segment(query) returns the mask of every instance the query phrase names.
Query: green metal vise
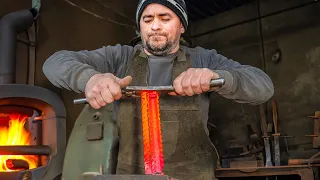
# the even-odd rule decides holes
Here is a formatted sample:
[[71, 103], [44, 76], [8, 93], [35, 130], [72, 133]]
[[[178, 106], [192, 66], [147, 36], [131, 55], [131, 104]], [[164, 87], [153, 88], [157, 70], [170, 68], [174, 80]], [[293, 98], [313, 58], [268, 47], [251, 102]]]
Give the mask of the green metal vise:
[[118, 127], [112, 116], [112, 111], [113, 107], [112, 104], [98, 110], [91, 108], [90, 105], [86, 105], [78, 117], [75, 123], [69, 139], [66, 151], [62, 175], [62, 180], [77, 180], [81, 178], [84, 173], [115, 174], [116, 168], [119, 138], [118, 135]]
[[82, 178], [79, 180], [176, 180], [178, 179], [173, 179], [168, 176], [164, 175], [103, 175], [87, 174], [83, 174]]

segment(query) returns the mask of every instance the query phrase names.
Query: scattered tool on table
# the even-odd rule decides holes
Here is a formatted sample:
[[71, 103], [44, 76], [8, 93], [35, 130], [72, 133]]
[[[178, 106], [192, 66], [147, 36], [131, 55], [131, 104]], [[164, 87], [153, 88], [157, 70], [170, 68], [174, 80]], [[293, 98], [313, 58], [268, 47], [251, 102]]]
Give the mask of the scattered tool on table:
[[[291, 166], [298, 165], [308, 164], [309, 160], [310, 159], [289, 159], [288, 162], [289, 167], [291, 164]], [[319, 164], [320, 162], [320, 158], [318, 158], [314, 159], [311, 163], [312, 164]]]

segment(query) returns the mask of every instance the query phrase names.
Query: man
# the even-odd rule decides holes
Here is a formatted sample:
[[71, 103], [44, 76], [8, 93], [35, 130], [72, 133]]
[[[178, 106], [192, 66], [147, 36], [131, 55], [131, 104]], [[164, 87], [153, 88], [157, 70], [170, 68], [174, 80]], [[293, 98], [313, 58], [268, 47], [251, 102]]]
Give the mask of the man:
[[[118, 174], [143, 174], [143, 154], [142, 149], [141, 132], [134, 129], [140, 125], [141, 118], [135, 109], [140, 107], [136, 99], [129, 100], [122, 98], [121, 89], [129, 85], [173, 85], [176, 92], [161, 96], [160, 102], [161, 106], [161, 115], [165, 161], [165, 174], [183, 180], [199, 179], [210, 180], [214, 178], [214, 171], [216, 156], [208, 136], [207, 126], [209, 99], [208, 93], [217, 93], [226, 98], [241, 103], [260, 104], [268, 100], [274, 93], [273, 85], [269, 77], [262, 70], [246, 65], [242, 65], [219, 54], [214, 50], [208, 50], [200, 47], [190, 48], [179, 45], [179, 39], [188, 27], [188, 19], [186, 6], [184, 0], [139, 0], [136, 16], [137, 25], [141, 35], [142, 43], [133, 47], [123, 45], [107, 46], [96, 50], [75, 52], [69, 51], [60, 51], [49, 57], [43, 66], [43, 71], [47, 77], [55, 86], [79, 92], [84, 92], [87, 100], [93, 108], [98, 109], [111, 103], [115, 105], [115, 118], [119, 122], [120, 146], [117, 169]], [[224, 78], [226, 83], [221, 88], [209, 88], [210, 79]]]

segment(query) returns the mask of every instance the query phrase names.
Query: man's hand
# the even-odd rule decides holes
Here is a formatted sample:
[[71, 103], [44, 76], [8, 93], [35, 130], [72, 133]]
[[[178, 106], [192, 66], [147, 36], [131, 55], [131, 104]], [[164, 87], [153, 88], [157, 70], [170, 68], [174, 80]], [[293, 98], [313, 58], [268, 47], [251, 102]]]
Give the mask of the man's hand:
[[105, 73], [107, 74], [97, 74], [91, 77], [87, 83], [85, 89], [85, 94], [87, 102], [94, 108], [97, 109], [101, 108], [101, 107], [111, 103], [115, 100], [116, 100], [120, 99], [122, 95], [121, 90], [121, 88], [123, 88], [129, 85], [132, 81], [132, 77], [128, 76], [122, 79], [119, 78], [110, 73]]
[[175, 91], [175, 93], [168, 93], [171, 95], [178, 95], [176, 94], [183, 96], [192, 96], [195, 94], [200, 94], [204, 92], [206, 92], [210, 90], [214, 90], [216, 88], [210, 88], [210, 83], [212, 79], [213, 79], [219, 78], [219, 75], [213, 71], [207, 68], [191, 68], [186, 71], [182, 73], [174, 80], [173, 84]]

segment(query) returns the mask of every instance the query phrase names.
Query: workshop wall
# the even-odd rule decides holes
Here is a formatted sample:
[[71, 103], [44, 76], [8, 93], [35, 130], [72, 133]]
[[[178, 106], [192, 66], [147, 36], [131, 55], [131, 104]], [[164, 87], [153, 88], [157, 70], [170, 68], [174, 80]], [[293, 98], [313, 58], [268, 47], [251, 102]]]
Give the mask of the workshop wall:
[[[41, 12], [38, 27], [36, 66], [36, 73], [35, 84], [48, 89], [58, 94], [65, 104], [67, 111], [67, 134], [69, 138], [74, 122], [84, 106], [72, 104], [73, 99], [84, 96], [67, 90], [62, 90], [53, 86], [44, 75], [42, 71], [42, 66], [45, 60], [56, 51], [63, 50], [91, 50], [99, 48], [105, 45], [113, 45], [117, 43], [128, 44], [136, 35], [134, 29], [107, 22], [107, 18], [118, 22], [135, 26], [135, 22], [126, 19], [119, 14], [125, 12], [130, 17], [134, 17], [134, 11], [135, 1], [112, 1], [104, 6], [100, 4], [104, 0], [95, 1], [73, 0], [68, 2], [72, 2], [79, 7], [75, 7], [64, 0], [56, 0], [52, 1], [42, 1], [41, 8]], [[19, 40], [17, 50], [17, 83], [25, 84], [27, 75], [28, 46]], [[12, 0], [10, 1], [0, 1], [0, 17], [8, 13], [19, 10], [32, 7], [32, 0]], [[96, 17], [81, 10], [80, 7], [88, 10], [106, 19], [105, 20]], [[20, 40], [27, 40], [27, 37], [23, 31], [18, 38]], [[114, 11], [118, 11], [117, 15]]]
[[[320, 4], [312, 0], [266, 0], [261, 2], [260, 15], [265, 17], [261, 19], [261, 27], [258, 19], [259, 15], [256, 2], [196, 23], [192, 23], [189, 29], [193, 46], [199, 45], [205, 48], [215, 48], [219, 53], [243, 64], [249, 64], [266, 70], [275, 84], [275, 94], [274, 99], [278, 101], [280, 132], [295, 136], [295, 139], [288, 139], [291, 157], [308, 158], [315, 151], [309, 150], [312, 146], [312, 139], [303, 135], [313, 133], [313, 121], [305, 117], [312, 115], [318, 110], [320, 96], [316, 96], [320, 89], [320, 85], [317, 84], [320, 80], [317, 76], [320, 66], [320, 23], [318, 19]], [[80, 8], [85, 8], [103, 17], [134, 26], [134, 22], [123, 17], [98, 3], [106, 0], [93, 1], [71, 0], [79, 7], [75, 7], [64, 0], [42, 1], [37, 41], [36, 71], [36, 85], [49, 89], [56, 93], [62, 98], [67, 110], [67, 134], [69, 135], [76, 119], [83, 107], [82, 105], [73, 105], [71, 100], [83, 96], [73, 92], [56, 88], [47, 80], [42, 71], [43, 62], [56, 51], [65, 49], [70, 50], [95, 49], [105, 45], [112, 45], [117, 43], [126, 44], [135, 36], [134, 30], [104, 20], [82, 11]], [[212, 137], [223, 153], [226, 147], [243, 146], [248, 144], [247, 125], [250, 124], [255, 132], [260, 133], [259, 121], [260, 117], [258, 107], [254, 106], [235, 103], [213, 94], [210, 118]], [[18, 83], [26, 83], [26, 65], [28, 57], [28, 46], [19, 40], [17, 50], [17, 70], [18, 74], [16, 78]], [[0, 17], [8, 13], [22, 9], [31, 7], [31, 0], [12, 0], [10, 1], [0, 1]], [[128, 17], [134, 17], [136, 1], [111, 1], [108, 6]], [[272, 62], [272, 57], [278, 48], [281, 52], [280, 62]], [[268, 121], [272, 123], [270, 103], [268, 103]], [[20, 40], [27, 39], [24, 32], [18, 35]], [[299, 7], [298, 6], [307, 3], [314, 3]], [[297, 155], [298, 150], [304, 151]], [[297, 7], [289, 10], [284, 10], [293, 7]]]
[[[253, 65], [266, 71], [274, 83], [275, 87], [275, 96], [272, 98], [278, 102], [278, 113], [279, 129], [280, 133], [287, 134], [296, 137], [288, 139], [290, 157], [309, 158], [316, 152], [312, 147], [312, 138], [304, 136], [308, 134], [313, 134], [313, 119], [305, 117], [314, 115], [315, 111], [320, 111], [320, 98], [319, 94], [320, 88], [320, 79], [317, 74], [320, 69], [320, 24], [319, 20], [320, 14], [320, 2], [309, 0], [295, 0], [291, 1], [279, 0], [266, 0], [260, 2], [260, 12], [258, 10], [258, 1], [242, 7], [207, 19], [196, 23], [192, 23], [190, 32], [193, 46], [202, 46], [206, 48], [212, 48], [229, 58], [244, 64]], [[221, 154], [225, 153], [226, 148], [241, 146], [246, 146], [248, 142], [248, 134], [247, 125], [250, 124], [255, 132], [260, 133], [260, 118], [258, 106], [238, 104], [214, 94], [212, 98], [210, 121], [212, 124], [212, 137], [215, 143], [219, 145]], [[272, 117], [271, 100], [268, 104], [268, 122], [272, 123]], [[281, 54], [279, 61], [271, 58], [278, 50]], [[260, 13], [261, 19], [261, 26], [258, 18]]]

